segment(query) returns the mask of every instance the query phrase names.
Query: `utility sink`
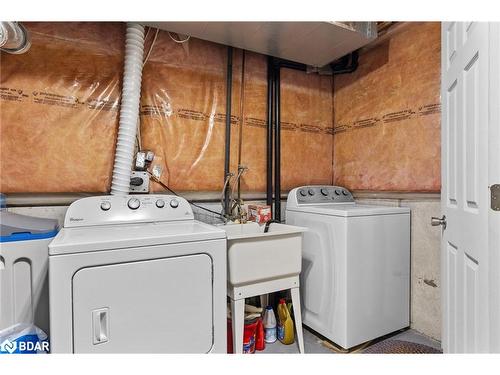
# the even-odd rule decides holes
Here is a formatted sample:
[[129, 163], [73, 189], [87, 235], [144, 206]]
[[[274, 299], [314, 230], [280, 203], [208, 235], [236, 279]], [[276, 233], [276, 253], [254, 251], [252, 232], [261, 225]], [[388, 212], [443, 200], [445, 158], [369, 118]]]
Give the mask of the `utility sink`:
[[253, 222], [244, 224], [228, 224], [220, 227], [227, 232], [227, 252], [228, 284], [234, 287], [287, 277], [300, 275], [302, 260], [302, 234], [306, 228], [276, 223], [270, 224], [268, 233], [264, 233], [265, 226]]

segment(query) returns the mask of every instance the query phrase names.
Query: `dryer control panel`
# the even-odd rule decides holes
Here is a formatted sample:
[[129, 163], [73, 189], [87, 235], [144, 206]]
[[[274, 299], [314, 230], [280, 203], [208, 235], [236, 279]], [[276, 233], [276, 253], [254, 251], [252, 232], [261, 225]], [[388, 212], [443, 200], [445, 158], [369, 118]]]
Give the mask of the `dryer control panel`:
[[351, 203], [355, 201], [350, 191], [342, 187], [336, 186], [304, 186], [295, 189], [295, 196], [298, 204], [310, 204], [333, 203]]
[[64, 227], [78, 227], [98, 225], [153, 222], [177, 221], [182, 220], [194, 220], [193, 212], [191, 206], [184, 198], [172, 195], [165, 195], [135, 194], [133, 195], [118, 196], [114, 195], [89, 197], [80, 199], [71, 204], [66, 213]]

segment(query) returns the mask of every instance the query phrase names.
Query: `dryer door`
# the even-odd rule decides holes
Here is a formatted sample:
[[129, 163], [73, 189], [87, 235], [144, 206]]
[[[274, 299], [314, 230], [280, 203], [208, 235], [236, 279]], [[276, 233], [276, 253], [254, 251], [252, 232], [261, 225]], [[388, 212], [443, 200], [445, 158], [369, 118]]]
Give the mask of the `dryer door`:
[[204, 353], [210, 351], [213, 344], [212, 271], [212, 260], [207, 254], [193, 255], [84, 268], [74, 274], [73, 285], [74, 353]]

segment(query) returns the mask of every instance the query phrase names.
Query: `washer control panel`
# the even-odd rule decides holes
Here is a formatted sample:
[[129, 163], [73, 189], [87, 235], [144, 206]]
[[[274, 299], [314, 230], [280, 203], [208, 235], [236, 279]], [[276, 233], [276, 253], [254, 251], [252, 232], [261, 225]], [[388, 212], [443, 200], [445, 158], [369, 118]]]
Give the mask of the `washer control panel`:
[[355, 201], [350, 191], [345, 188], [337, 186], [304, 186], [297, 188], [296, 193], [296, 199], [299, 204], [308, 204], [331, 203], [350, 203]]
[[171, 195], [157, 195], [143, 194], [145, 195], [133, 194], [135, 195], [117, 196], [99, 196], [83, 198], [71, 204], [66, 213], [64, 227], [75, 227], [99, 225], [132, 223], [141, 222], [157, 222], [187, 220], [194, 220], [193, 212], [190, 205], [184, 198]]

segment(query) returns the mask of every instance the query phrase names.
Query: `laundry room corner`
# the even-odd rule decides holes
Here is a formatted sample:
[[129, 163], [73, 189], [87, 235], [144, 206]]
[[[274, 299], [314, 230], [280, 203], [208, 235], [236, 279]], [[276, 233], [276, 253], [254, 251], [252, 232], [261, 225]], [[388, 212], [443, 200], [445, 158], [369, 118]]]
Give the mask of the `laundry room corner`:
[[[362, 50], [359, 69], [353, 74], [337, 76], [334, 82], [334, 184], [343, 185], [354, 191], [354, 195], [359, 203], [407, 207], [411, 209], [411, 327], [437, 340], [441, 339], [440, 276], [440, 231], [430, 226], [430, 216], [438, 217], [441, 208], [440, 197], [440, 72], [440, 23], [402, 23], [387, 30], [376, 44]], [[362, 91], [363, 95], [353, 96], [357, 92]], [[421, 74], [412, 75], [416, 71]]]

